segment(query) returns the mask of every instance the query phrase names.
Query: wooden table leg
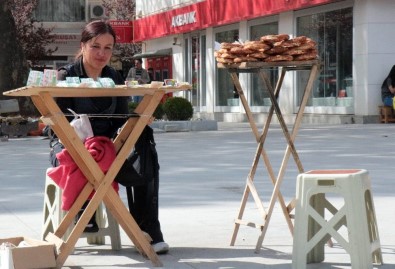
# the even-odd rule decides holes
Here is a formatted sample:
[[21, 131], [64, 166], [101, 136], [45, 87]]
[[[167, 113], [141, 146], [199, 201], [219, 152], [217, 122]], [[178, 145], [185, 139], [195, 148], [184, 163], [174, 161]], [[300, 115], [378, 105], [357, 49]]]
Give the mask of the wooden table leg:
[[[275, 184], [275, 178], [276, 178], [269, 159], [263, 146], [267, 135], [274, 110], [273, 106], [271, 106], [262, 134], [260, 134], [252, 115], [250, 108], [246, 99], [242, 88], [238, 79], [237, 73], [234, 71], [230, 71], [230, 75], [239, 94], [243, 106], [246, 112], [250, 126], [258, 144], [258, 148], [254, 158], [253, 164], [248, 176], [246, 185], [243, 194], [241, 203], [237, 217], [234, 224], [234, 230], [232, 236], [230, 245], [233, 246], [235, 242], [240, 225], [242, 224], [258, 228], [262, 230], [266, 222], [267, 213], [264, 208], [263, 204], [253, 183], [254, 178], [260, 156], [263, 158], [270, 178], [273, 184]], [[242, 221], [245, 207], [250, 193], [251, 193], [263, 219], [263, 224], [259, 225], [248, 222]], [[288, 212], [282, 194], [279, 192], [278, 199], [284, 214]], [[275, 95], [278, 96], [284, 75], [279, 80], [275, 90]], [[289, 220], [289, 225], [293, 227], [291, 221]]]
[[[280, 192], [280, 187], [282, 183], [283, 178], [292, 149], [293, 142], [296, 137], [300, 126], [304, 111], [306, 105], [312, 89], [314, 81], [316, 77], [318, 69], [318, 65], [314, 64], [311, 68], [309, 77], [304, 93], [294, 124], [293, 128], [292, 133], [289, 137], [288, 143], [280, 169], [278, 175], [272, 194], [269, 204], [267, 219], [266, 218], [267, 224], [263, 229], [261, 234], [256, 245], [255, 251], [258, 252], [262, 245], [263, 240], [269, 224], [274, 207], [277, 198]], [[298, 155], [294, 155], [295, 161], [298, 166], [300, 172], [303, 172], [303, 168], [298, 157]], [[284, 215], [289, 222], [290, 220], [290, 208], [288, 208], [288, 213]], [[283, 133], [287, 131], [287, 129], [283, 129]]]

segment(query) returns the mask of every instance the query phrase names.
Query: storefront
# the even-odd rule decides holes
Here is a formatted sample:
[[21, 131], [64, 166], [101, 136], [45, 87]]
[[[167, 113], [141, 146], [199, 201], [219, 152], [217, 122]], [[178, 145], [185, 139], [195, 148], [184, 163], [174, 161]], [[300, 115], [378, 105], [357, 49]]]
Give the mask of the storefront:
[[[141, 1], [136, 2], [136, 13], [142, 17], [134, 22], [134, 40], [143, 42], [143, 54], [166, 49], [172, 51], [172, 77], [180, 81], [189, 81], [193, 86], [193, 90], [186, 96], [193, 104], [197, 117], [215, 119], [222, 121], [245, 121], [245, 115], [227, 71], [217, 69], [214, 54], [216, 43], [253, 40], [268, 34], [286, 33], [293, 37], [304, 35], [317, 41], [322, 70], [316, 80], [306, 112], [305, 120], [314, 123], [365, 123], [378, 121], [378, 107], [381, 103], [380, 86], [395, 61], [395, 49], [378, 41], [393, 36], [392, 31], [395, 21], [392, 15], [395, 10], [395, 3], [390, 0], [376, 2], [372, 0], [338, 1], [324, 0], [256, 1], [228, 0], [184, 1], [179, 0], [176, 7], [161, 7], [157, 11], [147, 9], [152, 5], [142, 5]], [[286, 76], [279, 102], [288, 117], [293, 117], [298, 108], [306, 77], [302, 72]], [[259, 81], [255, 75], [240, 74], [240, 80], [247, 90], [247, 98], [256, 117], [263, 117], [271, 105], [266, 92], [259, 89]], [[269, 75], [275, 81], [279, 72], [273, 69]]]

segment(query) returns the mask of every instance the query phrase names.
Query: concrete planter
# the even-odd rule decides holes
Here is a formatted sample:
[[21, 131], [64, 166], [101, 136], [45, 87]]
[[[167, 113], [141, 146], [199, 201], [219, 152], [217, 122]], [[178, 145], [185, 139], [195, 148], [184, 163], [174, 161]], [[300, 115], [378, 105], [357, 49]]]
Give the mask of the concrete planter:
[[13, 122], [15, 123], [7, 122], [1, 122], [0, 127], [0, 134], [4, 136], [4, 135], [10, 137], [26, 137], [30, 131], [37, 130], [38, 128], [38, 122], [36, 121], [32, 122], [28, 121], [23, 121], [25, 122]]
[[150, 125], [152, 128], [162, 130], [166, 132], [179, 132], [200, 131], [205, 131], [218, 130], [218, 128], [217, 121], [213, 120], [193, 120], [191, 121], [155, 121]]

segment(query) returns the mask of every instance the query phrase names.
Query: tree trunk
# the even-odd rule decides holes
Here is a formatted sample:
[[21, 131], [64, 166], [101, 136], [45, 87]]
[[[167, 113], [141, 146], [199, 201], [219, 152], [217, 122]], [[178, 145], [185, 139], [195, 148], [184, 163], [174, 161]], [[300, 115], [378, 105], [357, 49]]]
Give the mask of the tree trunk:
[[[15, 22], [10, 9], [6, 2], [8, 1], [1, 0], [0, 3], [0, 77], [0, 99], [10, 99], [5, 96], [2, 93], [9, 90], [24, 86], [26, 84], [29, 68], [22, 49], [16, 38], [16, 31]], [[34, 107], [29, 98], [19, 98], [21, 114], [30, 115], [36, 114]]]

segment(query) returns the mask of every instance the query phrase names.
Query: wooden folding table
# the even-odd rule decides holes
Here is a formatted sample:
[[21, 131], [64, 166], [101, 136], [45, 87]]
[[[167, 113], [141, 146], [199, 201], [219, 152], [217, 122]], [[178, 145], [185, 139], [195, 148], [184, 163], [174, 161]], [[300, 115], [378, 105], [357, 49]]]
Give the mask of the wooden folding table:
[[[226, 64], [218, 63], [218, 68], [226, 68], [229, 72], [239, 95], [242, 104], [245, 110], [250, 126], [258, 144], [252, 166], [247, 177], [246, 183], [240, 206], [239, 212], [237, 216], [231, 241], [231, 245], [234, 245], [240, 225], [244, 225], [260, 229], [261, 233], [256, 244], [255, 252], [259, 252], [272, 215], [275, 203], [278, 199], [280, 205], [291, 233], [293, 235], [293, 224], [291, 220], [291, 213], [294, 208], [294, 199], [287, 205], [286, 205], [280, 189], [286, 169], [291, 153], [300, 173], [304, 172], [304, 170], [294, 145], [294, 142], [301, 123], [305, 107], [310, 96], [314, 81], [318, 73], [320, 64], [318, 60], [311, 61], [275, 62], [246, 62], [238, 64]], [[282, 115], [281, 110], [277, 102], [285, 75], [287, 71], [298, 71], [301, 70], [306, 70], [310, 71], [308, 80], [305, 87], [298, 112], [297, 112], [291, 133], [290, 133]], [[266, 87], [272, 104], [263, 127], [262, 133], [259, 132], [256, 124], [253, 118], [251, 110], [239, 80], [238, 73], [256, 73], [262, 81]], [[276, 176], [264, 147], [265, 142], [274, 112], [276, 114], [287, 144], [283, 159], [279, 170]], [[260, 157], [262, 157], [270, 179], [274, 186], [268, 206], [265, 208], [254, 184], [254, 178]], [[242, 219], [250, 192], [254, 200], [263, 219], [263, 223], [259, 224], [247, 221]], [[280, 69], [279, 77], [275, 87], [273, 87], [265, 71], [276, 67]]]
[[[165, 93], [190, 89], [190, 85], [171, 88], [167, 86], [158, 88], [128, 88], [124, 86], [113, 88], [53, 87], [29, 86], [5, 92], [4, 95], [17, 97], [30, 96], [34, 104], [42, 116], [43, 122], [50, 125], [88, 181], [80, 194], [54, 233], [47, 236], [46, 241], [53, 242], [57, 247], [57, 268], [61, 268], [68, 257], [72, 252], [81, 234], [102, 200], [132, 241], [141, 254], [149, 258], [155, 267], [163, 265], [148, 241], [118, 195], [111, 185], [114, 179], [146, 125], [148, 124], [155, 110]], [[114, 142], [117, 155], [108, 172], [104, 174], [86, 148], [55, 101], [55, 97], [98, 97], [133, 96], [144, 96], [135, 110], [136, 116], [128, 118], [124, 126]], [[61, 239], [79, 211], [93, 190], [94, 194], [85, 210], [66, 241]]]

